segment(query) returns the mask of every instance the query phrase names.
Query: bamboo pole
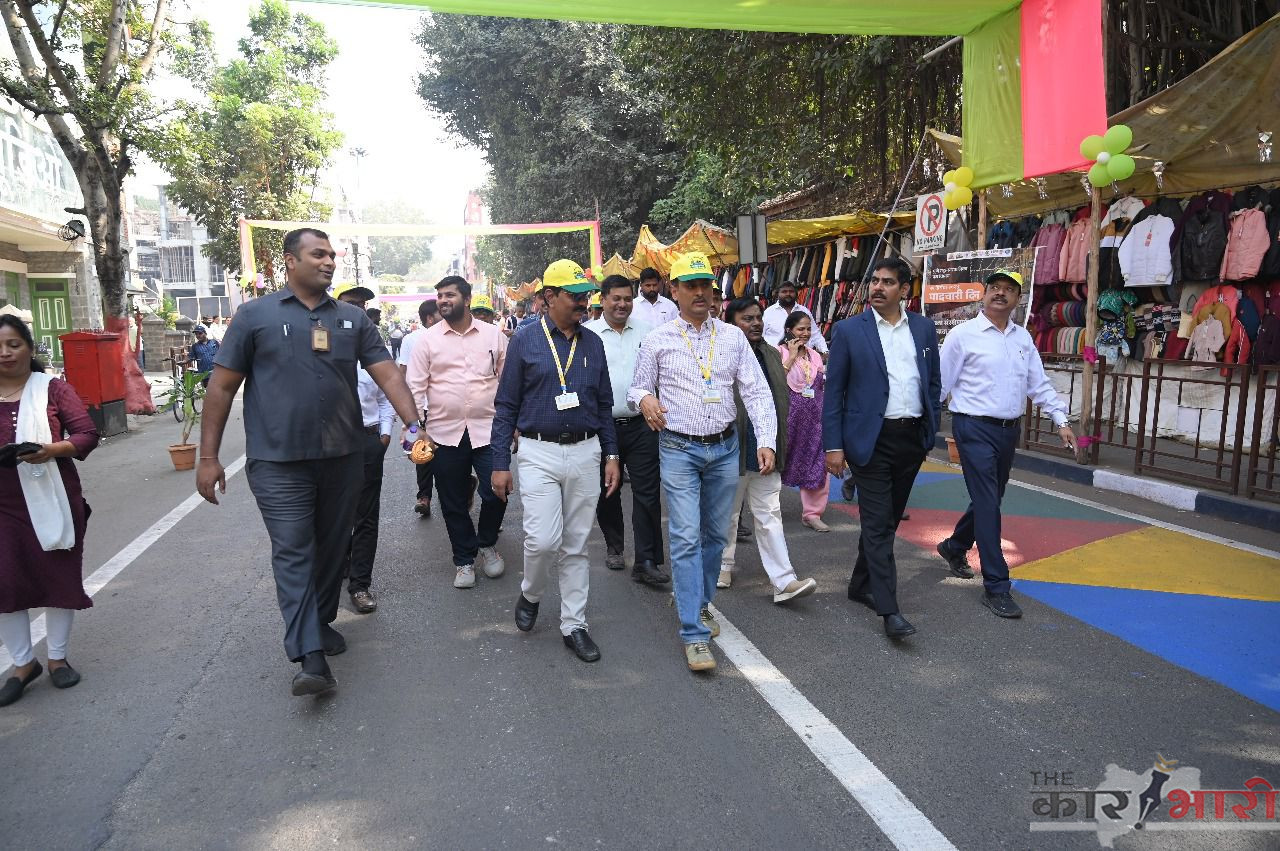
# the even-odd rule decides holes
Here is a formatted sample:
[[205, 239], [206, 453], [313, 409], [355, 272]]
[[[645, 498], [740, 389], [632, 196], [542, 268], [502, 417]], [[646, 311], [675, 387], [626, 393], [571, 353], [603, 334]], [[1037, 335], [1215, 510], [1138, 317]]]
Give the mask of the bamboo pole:
[[1092, 441], [1096, 426], [1093, 415], [1094, 376], [1096, 356], [1097, 312], [1100, 260], [1101, 195], [1098, 187], [1091, 187], [1091, 199], [1089, 225], [1089, 248], [1087, 270], [1086, 328], [1084, 338], [1084, 361], [1083, 365], [1080, 434], [1085, 440], [1078, 442], [1076, 452], [1077, 463], [1085, 464], [1091, 453], [1088, 446]]
[[987, 189], [978, 190], [978, 211], [977, 234], [977, 250], [984, 250], [986, 246], [988, 223], [987, 196]]

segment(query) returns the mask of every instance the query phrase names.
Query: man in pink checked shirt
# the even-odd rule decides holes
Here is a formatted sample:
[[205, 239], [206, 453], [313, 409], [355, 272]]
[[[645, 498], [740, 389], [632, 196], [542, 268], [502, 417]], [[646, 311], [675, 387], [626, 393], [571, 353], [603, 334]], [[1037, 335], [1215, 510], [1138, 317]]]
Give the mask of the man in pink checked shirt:
[[[453, 585], [460, 589], [475, 587], [477, 565], [488, 579], [502, 576], [506, 566], [496, 546], [507, 503], [491, 490], [492, 460], [490, 438], [494, 415], [494, 402], [509, 340], [499, 327], [474, 319], [470, 311], [471, 285], [460, 276], [448, 276], [436, 285], [439, 313], [442, 320], [423, 332], [412, 351], [407, 368], [407, 381], [421, 409], [425, 410], [426, 437], [436, 445], [431, 464], [451, 545], [456, 573]], [[470, 473], [474, 470], [481, 499], [478, 529], [469, 513]]]
[[[743, 441], [742, 451], [754, 457], [761, 476], [773, 473], [777, 420], [772, 394], [752, 349], [741, 329], [711, 317], [713, 273], [706, 255], [693, 251], [676, 259], [670, 271], [680, 317], [654, 328], [641, 344], [628, 401], [640, 411], [649, 427], [658, 431], [661, 479], [668, 506], [671, 561], [681, 637], [690, 671], [713, 670], [716, 665], [708, 644], [720, 631], [708, 607], [714, 595], [739, 475], [739, 440]], [[735, 384], [754, 428], [742, 436], [736, 433]]]

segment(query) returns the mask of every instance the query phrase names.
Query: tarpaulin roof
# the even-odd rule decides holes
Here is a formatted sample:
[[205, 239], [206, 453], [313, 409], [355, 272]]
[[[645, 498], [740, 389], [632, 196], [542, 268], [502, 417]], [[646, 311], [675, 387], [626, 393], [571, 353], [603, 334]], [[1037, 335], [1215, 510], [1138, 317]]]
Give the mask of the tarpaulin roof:
[[[839, 215], [810, 219], [778, 220], [767, 222], [767, 238], [770, 248], [782, 248], [845, 235], [863, 235], [880, 232], [885, 227], [886, 215], [864, 210]], [[893, 215], [890, 227], [912, 225], [916, 219], [914, 213], [898, 213]]]
[[[1139, 164], [1133, 177], [1119, 184], [1119, 190], [1150, 198], [1158, 194], [1183, 195], [1214, 189], [1280, 181], [1280, 151], [1268, 162], [1260, 162], [1258, 132], [1280, 133], [1280, 16], [1276, 16], [1241, 38], [1201, 68], [1173, 86], [1111, 117], [1110, 124], [1127, 124], [1134, 132], [1134, 146], [1130, 152]], [[1013, 183], [1013, 198], [1004, 198], [999, 189], [988, 190], [988, 210], [996, 216], [1016, 216], [1088, 202], [1079, 171], [1045, 177], [1046, 200], [1040, 198], [1034, 181]], [[962, 146], [960, 138], [930, 131], [952, 164], [962, 163]], [[1157, 188], [1153, 167], [1155, 161], [1164, 161], [1163, 188]], [[1112, 197], [1111, 191], [1103, 190], [1104, 201]], [[1280, 134], [1273, 141], [1280, 148]]]
[[615, 274], [620, 275], [634, 281], [639, 279], [639, 276], [642, 269], [615, 253], [612, 257], [603, 264], [602, 269], [603, 273], [606, 277]]
[[639, 269], [651, 267], [657, 270], [664, 278], [668, 277], [671, 264], [676, 257], [687, 252], [698, 251], [706, 255], [715, 267], [738, 263], [738, 246], [736, 236], [733, 232], [698, 219], [678, 238], [668, 245], [659, 241], [646, 224], [642, 226], [638, 235], [635, 250], [630, 262]]

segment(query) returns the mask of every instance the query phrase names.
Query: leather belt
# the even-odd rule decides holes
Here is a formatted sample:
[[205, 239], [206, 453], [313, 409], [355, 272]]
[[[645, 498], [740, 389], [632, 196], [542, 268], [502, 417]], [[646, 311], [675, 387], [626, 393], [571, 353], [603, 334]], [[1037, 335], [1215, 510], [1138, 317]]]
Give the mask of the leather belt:
[[952, 416], [958, 416], [965, 417], [993, 425], [1004, 428], [1016, 427], [1020, 422], [1020, 417], [1009, 419], [1002, 419], [994, 417], [982, 415], [973, 415], [957, 412], [953, 412]]
[[923, 417], [912, 417], [910, 418], [895, 418], [885, 419], [883, 422], [884, 427], [897, 429], [918, 428], [923, 421]]
[[678, 432], [668, 429], [666, 431], [674, 436], [684, 440], [702, 445], [713, 445], [721, 443], [733, 436], [734, 432], [734, 427], [731, 423], [726, 429], [719, 433], [705, 436], [690, 435]]
[[544, 442], [549, 442], [563, 445], [576, 444], [596, 436], [597, 431], [587, 431], [583, 432], [564, 432], [557, 434], [553, 434], [534, 432], [527, 432], [522, 434], [523, 437]]
[[612, 419], [616, 425], [628, 425], [641, 418], [638, 414], [634, 416], [626, 417], [616, 417]]
[[374, 425], [372, 426], [363, 426], [365, 433], [380, 437], [381, 437], [381, 431], [379, 425]]

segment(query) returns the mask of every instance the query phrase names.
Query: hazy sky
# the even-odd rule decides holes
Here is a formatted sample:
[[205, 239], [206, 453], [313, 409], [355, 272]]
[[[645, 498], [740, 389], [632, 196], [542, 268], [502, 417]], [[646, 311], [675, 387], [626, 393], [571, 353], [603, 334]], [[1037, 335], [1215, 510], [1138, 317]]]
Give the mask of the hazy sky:
[[[340, 52], [328, 70], [328, 104], [346, 141], [334, 164], [335, 179], [354, 192], [356, 163], [349, 150], [359, 146], [368, 152], [359, 165], [360, 200], [365, 204], [402, 199], [423, 208], [429, 218], [440, 224], [460, 223], [467, 191], [481, 186], [488, 172], [479, 150], [459, 147], [416, 95], [415, 80], [422, 63], [421, 52], [412, 39], [423, 13], [418, 11], [291, 1], [289, 6], [322, 22], [330, 36], [337, 40]], [[191, 6], [211, 24], [220, 63], [235, 55], [237, 40], [243, 36], [254, 0], [192, 1]], [[148, 187], [164, 180], [162, 173], [153, 165], [139, 168], [137, 192], [149, 194]]]

